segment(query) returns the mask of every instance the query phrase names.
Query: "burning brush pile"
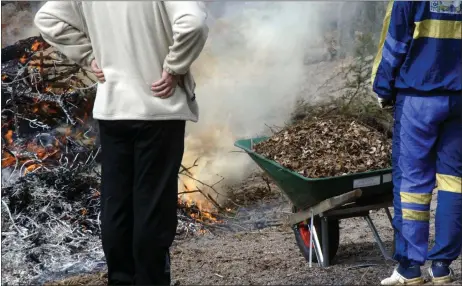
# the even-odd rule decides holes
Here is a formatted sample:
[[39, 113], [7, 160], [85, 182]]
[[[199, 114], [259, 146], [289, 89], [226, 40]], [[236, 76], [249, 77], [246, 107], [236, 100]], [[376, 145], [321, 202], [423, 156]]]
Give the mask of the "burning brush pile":
[[309, 178], [318, 178], [336, 176], [387, 168], [391, 166], [391, 139], [385, 134], [367, 125], [354, 117], [336, 115], [301, 121], [283, 130], [276, 133], [268, 140], [254, 146], [255, 151], [264, 156], [279, 163], [283, 166]]
[[32, 281], [51, 271], [66, 269], [84, 270], [74, 264], [81, 259], [81, 264], [90, 267], [103, 257], [99, 245], [99, 178], [96, 161], [100, 151], [96, 139], [96, 131], [91, 116], [92, 107], [96, 92], [96, 84], [92, 77], [52, 48], [39, 37], [32, 37], [2, 49], [2, 221], [2, 279], [9, 283]]
[[[65, 273], [91, 271], [102, 262], [103, 256], [100, 244], [99, 197], [100, 180], [98, 158], [101, 151], [98, 143], [96, 125], [91, 114], [97, 85], [93, 75], [86, 72], [51, 47], [40, 37], [32, 37], [2, 49], [2, 165], [2, 280], [7, 283], [34, 282], [50, 278], [51, 273]], [[178, 232], [183, 236], [204, 232], [207, 222], [217, 222], [215, 211], [206, 212], [190, 200], [179, 199], [179, 220]], [[190, 178], [194, 178], [190, 167], [183, 170]]]

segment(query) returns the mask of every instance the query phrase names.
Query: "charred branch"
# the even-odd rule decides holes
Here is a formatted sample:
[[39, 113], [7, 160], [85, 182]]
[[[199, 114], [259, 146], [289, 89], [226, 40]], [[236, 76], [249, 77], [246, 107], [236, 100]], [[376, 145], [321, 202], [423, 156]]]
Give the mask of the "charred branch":
[[18, 41], [18, 42], [12, 45], [2, 48], [2, 63], [12, 61], [19, 61], [21, 57], [22, 57], [26, 54], [30, 54], [34, 53], [34, 48], [38, 49], [39, 48], [46, 49], [50, 47], [49, 44], [44, 41], [42, 37], [38, 36], [39, 37], [32, 37]]

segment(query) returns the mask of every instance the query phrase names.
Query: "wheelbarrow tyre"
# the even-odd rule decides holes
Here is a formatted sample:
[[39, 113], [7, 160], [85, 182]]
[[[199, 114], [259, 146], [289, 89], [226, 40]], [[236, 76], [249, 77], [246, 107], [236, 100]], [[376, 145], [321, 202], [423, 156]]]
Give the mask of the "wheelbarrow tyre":
[[[338, 249], [340, 236], [339, 220], [329, 220], [328, 224], [329, 246], [328, 245], [329, 253], [329, 261], [333, 261]], [[308, 226], [304, 224], [300, 224], [293, 227], [294, 232], [295, 236], [296, 242], [304, 258], [309, 262], [309, 253], [310, 249], [306, 241], [303, 237], [302, 231], [306, 231], [309, 236], [309, 229], [304, 230], [301, 228], [305, 228]], [[322, 229], [321, 218], [317, 215], [314, 220], [314, 226], [316, 230], [320, 244], [322, 250], [323, 245], [322, 240]], [[317, 263], [318, 261], [314, 250], [313, 248], [312, 255], [312, 262]], [[296, 210], [294, 207], [294, 213]]]

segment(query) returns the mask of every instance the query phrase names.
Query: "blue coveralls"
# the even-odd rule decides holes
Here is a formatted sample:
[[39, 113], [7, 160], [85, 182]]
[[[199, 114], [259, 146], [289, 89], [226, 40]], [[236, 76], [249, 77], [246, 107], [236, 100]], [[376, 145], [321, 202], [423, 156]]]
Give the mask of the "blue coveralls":
[[[462, 180], [462, 69], [462, 5], [456, 1], [414, 1], [397, 2], [391, 1], [388, 7], [378, 54], [375, 61], [372, 74], [373, 90], [380, 98], [395, 99], [394, 127], [392, 155], [394, 194], [394, 208], [395, 250], [394, 257], [400, 264], [423, 265], [426, 260], [441, 260], [450, 263], [461, 254], [462, 242]], [[435, 185], [438, 192], [435, 222], [435, 246], [428, 252], [430, 204]]]

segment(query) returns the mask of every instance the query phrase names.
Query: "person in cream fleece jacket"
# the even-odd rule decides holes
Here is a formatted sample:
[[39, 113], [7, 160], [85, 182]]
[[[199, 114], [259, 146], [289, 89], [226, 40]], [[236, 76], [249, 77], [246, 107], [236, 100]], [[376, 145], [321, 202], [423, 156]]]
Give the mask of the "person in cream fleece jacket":
[[101, 217], [102, 227], [102, 242], [108, 268], [109, 285], [169, 285], [171, 280], [169, 248], [173, 242], [177, 225], [178, 174], [184, 150], [185, 122], [198, 120], [198, 106], [194, 94], [195, 84], [189, 68], [203, 50], [208, 34], [206, 23], [207, 14], [204, 4], [200, 2], [166, 1], [48, 1], [36, 14], [35, 23], [45, 41], [84, 68], [93, 71], [99, 80], [93, 112], [93, 117], [98, 120], [102, 150]]

